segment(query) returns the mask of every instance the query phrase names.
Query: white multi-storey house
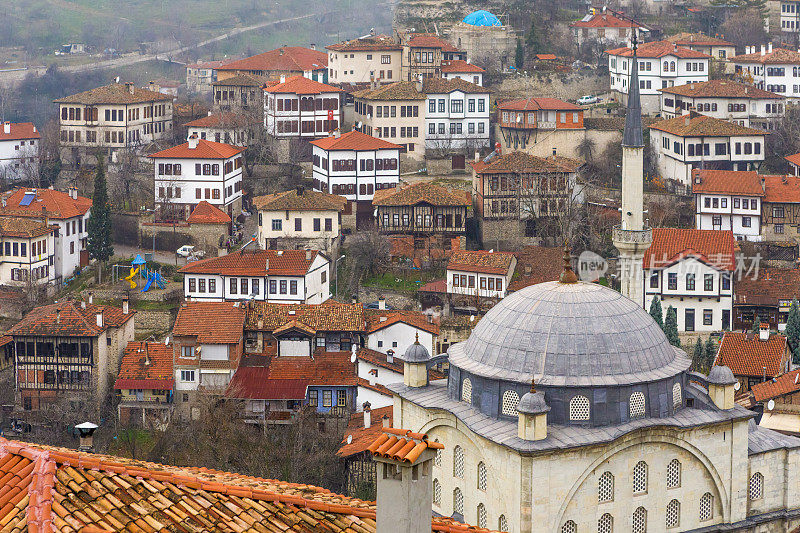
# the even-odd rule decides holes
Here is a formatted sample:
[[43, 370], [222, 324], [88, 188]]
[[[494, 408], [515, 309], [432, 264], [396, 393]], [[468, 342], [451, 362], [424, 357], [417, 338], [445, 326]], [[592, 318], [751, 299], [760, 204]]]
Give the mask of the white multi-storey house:
[[735, 72], [744, 80], [752, 83], [759, 88], [782, 95], [794, 102], [800, 99], [800, 52], [781, 48], [773, 48], [771, 42], [766, 46], [762, 45], [758, 52], [755, 46], [746, 47], [746, 54], [735, 56], [729, 60], [734, 64]]
[[55, 282], [54, 258], [55, 254], [54, 236], [58, 227], [41, 220], [11, 216], [0, 216], [0, 280], [0, 284], [21, 287], [46, 285]]
[[795, 33], [800, 32], [800, 2], [795, 0], [783, 0], [779, 3], [781, 4], [780, 21], [780, 27], [782, 32]]
[[330, 298], [330, 261], [323, 253], [311, 250], [256, 250], [244, 249], [223, 256], [205, 259], [187, 264], [177, 272], [184, 274], [184, 296], [193, 300], [215, 301], [255, 300], [276, 303], [295, 303], [320, 304]]
[[716, 37], [711, 37], [701, 33], [691, 33], [683, 32], [667, 37], [665, 40], [689, 49], [705, 53], [711, 56], [715, 60], [725, 61], [729, 58], [735, 55], [735, 44]]
[[73, 275], [77, 269], [89, 265], [89, 258], [87, 249], [88, 233], [88, 220], [92, 203], [91, 199], [79, 196], [76, 188], [70, 188], [66, 193], [51, 189], [19, 188], [2, 194], [0, 215], [7, 216], [24, 217], [57, 226], [52, 247], [48, 248], [53, 256], [53, 262], [49, 264], [53, 279], [60, 281]]
[[327, 46], [328, 54], [328, 80], [333, 83], [362, 83], [377, 80], [395, 81], [401, 79], [403, 46], [389, 36], [383, 35], [369, 35], [356, 39]]
[[[310, 142], [313, 146], [313, 171], [314, 189], [321, 191], [342, 196], [347, 199], [348, 203], [355, 204], [355, 212], [370, 221], [373, 221], [372, 200], [376, 190], [395, 188], [399, 182], [399, 158], [401, 147], [396, 144], [364, 134], [356, 130], [340, 135], [336, 135]], [[350, 212], [354, 205], [350, 205], [346, 211]]]
[[268, 135], [277, 138], [304, 138], [309, 140], [326, 136], [339, 128], [342, 120], [341, 89], [315, 81], [302, 76], [295, 76], [290, 78], [282, 78], [280, 83], [265, 88], [264, 111], [264, 126]]
[[761, 241], [761, 205], [765, 192], [760, 175], [753, 171], [698, 170], [693, 171], [692, 189], [695, 199], [695, 225], [697, 229], [710, 230], [727, 230], [732, 231], [737, 240]]
[[112, 84], [55, 100], [59, 107], [61, 156], [63, 160], [79, 165], [83, 159], [90, 160], [100, 151], [112, 160], [120, 150], [135, 149], [171, 135], [173, 110], [172, 97], [153, 91], [136, 87], [132, 82]]
[[691, 170], [698, 168], [725, 170], [751, 170], [756, 167], [764, 160], [765, 131], [745, 127], [731, 122], [710, 117], [691, 111], [690, 113], [654, 123], [650, 127], [651, 144], [656, 155], [656, 167], [659, 174], [666, 179], [674, 180], [688, 186], [691, 182]]
[[254, 123], [244, 114], [229, 112], [223, 112], [213, 113], [209, 111], [208, 115], [186, 123], [188, 136], [196, 135], [200, 139], [204, 139], [239, 146], [248, 146], [256, 137], [255, 130], [261, 127], [258, 120]]
[[730, 329], [733, 304], [733, 272], [735, 268], [735, 241], [732, 231], [668, 228], [655, 228], [652, 233], [653, 241], [643, 259], [644, 307], [649, 308], [654, 297], [660, 300], [665, 318], [669, 305], [676, 309], [678, 330], [684, 332], [709, 332]]
[[449, 153], [456, 151], [465, 151], [472, 152], [489, 147], [489, 114], [489, 96], [491, 91], [468, 81], [458, 78], [449, 79], [435, 78], [425, 78], [423, 84], [423, 91], [427, 97], [427, 110], [425, 114], [426, 131], [425, 142], [426, 151], [431, 150]]
[[[638, 71], [642, 110], [646, 113], [654, 113], [659, 111], [659, 89], [683, 85], [687, 83], [708, 81], [711, 56], [701, 52], [682, 47], [667, 41], [658, 41], [639, 45], [637, 52]], [[619, 96], [623, 105], [627, 105], [628, 86], [632, 61], [633, 51], [629, 46], [607, 51], [609, 58], [610, 87], [613, 95]]]
[[474, 251], [459, 250], [453, 251], [449, 259], [446, 271], [447, 294], [465, 296], [471, 298], [488, 298], [501, 299], [505, 297], [516, 266], [516, 258], [513, 253], [478, 250]]
[[604, 9], [600, 12], [588, 14], [579, 21], [572, 22], [569, 26], [572, 30], [576, 44], [580, 47], [587, 42], [596, 41], [604, 45], [615, 44], [624, 44], [631, 41], [634, 30], [641, 36], [646, 36], [650, 31], [648, 27], [626, 16], [622, 13]]
[[697, 111], [711, 117], [731, 121], [743, 126], [771, 130], [774, 122], [785, 115], [785, 97], [743, 83], [727, 80], [710, 80], [702, 83], [694, 83], [661, 89], [661, 115], [665, 118], [671, 118], [693, 111]]
[[789, 167], [789, 173], [794, 176], [800, 176], [800, 153], [799, 153], [784, 157], [787, 162]]
[[0, 178], [8, 180], [28, 179], [38, 176], [38, 155], [40, 139], [40, 134], [33, 123], [19, 123], [3, 122], [0, 131]]
[[158, 220], [186, 220], [198, 203], [203, 199], [235, 219], [241, 209], [242, 187], [242, 160], [244, 148], [206, 140], [198, 139], [196, 135], [191, 135], [186, 143], [154, 153], [148, 156], [154, 160], [156, 213]]
[[441, 72], [442, 78], [447, 79], [459, 78], [477, 85], [482, 86], [483, 82], [484, 69], [467, 61], [459, 59], [442, 61]]

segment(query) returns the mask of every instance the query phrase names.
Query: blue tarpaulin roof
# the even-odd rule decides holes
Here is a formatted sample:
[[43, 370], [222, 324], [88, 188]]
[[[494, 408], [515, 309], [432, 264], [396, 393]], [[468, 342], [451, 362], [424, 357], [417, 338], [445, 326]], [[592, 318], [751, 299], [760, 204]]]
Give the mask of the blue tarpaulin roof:
[[485, 10], [478, 10], [467, 15], [463, 20], [464, 23], [476, 26], [502, 26], [500, 20], [493, 14]]

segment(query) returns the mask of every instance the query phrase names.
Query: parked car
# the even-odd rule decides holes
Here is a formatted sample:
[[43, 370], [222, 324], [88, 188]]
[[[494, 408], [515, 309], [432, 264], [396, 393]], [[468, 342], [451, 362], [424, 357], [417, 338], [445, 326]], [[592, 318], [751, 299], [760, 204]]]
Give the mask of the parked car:
[[592, 95], [584, 95], [577, 100], [578, 105], [588, 105], [597, 103], [601, 100], [597, 97]]
[[185, 258], [189, 258], [191, 256], [198, 258], [204, 257], [204, 251], [196, 249], [195, 246], [189, 245], [184, 245], [176, 251], [177, 255]]

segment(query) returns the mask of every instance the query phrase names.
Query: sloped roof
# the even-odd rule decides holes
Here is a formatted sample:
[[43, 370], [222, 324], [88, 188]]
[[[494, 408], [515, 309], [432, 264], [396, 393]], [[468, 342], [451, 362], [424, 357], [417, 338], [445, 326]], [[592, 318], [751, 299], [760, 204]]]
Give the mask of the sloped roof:
[[350, 351], [329, 352], [318, 350], [314, 352], [314, 357], [272, 357], [267, 366], [269, 370], [268, 379], [299, 379], [307, 381], [309, 386], [357, 386], [356, 364], [350, 361], [352, 355]]
[[761, 383], [754, 384], [750, 389], [756, 402], [763, 402], [788, 394], [800, 391], [800, 368], [783, 374], [776, 378], [770, 379]]
[[[5, 480], [4, 500], [8, 503], [0, 509], [0, 521], [9, 531], [68, 532], [95, 533], [111, 531], [208, 531], [250, 533], [267, 531], [265, 524], [285, 532], [377, 533], [375, 504], [337, 494], [316, 486], [260, 478], [196, 467], [178, 467], [100, 454], [78, 452], [64, 448], [31, 444], [0, 438], [0, 478]], [[454, 533], [488, 531], [460, 523], [448, 518], [432, 517], [432, 531]]]
[[190, 263], [179, 269], [178, 273], [191, 274], [220, 274], [230, 276], [256, 276], [277, 275], [300, 276], [305, 275], [319, 252], [303, 250], [248, 250], [244, 249], [222, 256], [204, 259]]
[[780, 300], [788, 300], [800, 297], [800, 269], [796, 268], [785, 269], [781, 268], [761, 267], [757, 276], [745, 275], [736, 280], [736, 288], [734, 296], [734, 305], [778, 306]]
[[240, 73], [233, 76], [215, 81], [211, 84], [214, 88], [219, 86], [224, 87], [231, 86], [248, 87], [261, 87], [270, 85], [271, 81], [267, 78], [259, 75], [248, 73]]
[[171, 390], [174, 385], [173, 360], [173, 345], [160, 342], [139, 342], [131, 341], [127, 345], [123, 354], [120, 369], [114, 387], [116, 389]]
[[682, 32], [668, 37], [664, 40], [685, 46], [699, 45], [700, 46], [727, 46], [731, 47], [736, 46], [732, 43], [715, 37], [711, 37], [699, 32], [697, 33]]
[[784, 157], [790, 163], [795, 165], [800, 166], [800, 153], [799, 153]]
[[54, 232], [58, 229], [58, 225], [48, 225], [38, 219], [26, 218], [20, 218], [14, 215], [3, 214], [0, 218], [0, 236], [7, 237], [34, 238]]
[[531, 97], [533, 98], [514, 100], [505, 102], [498, 104], [498, 109], [503, 110], [527, 111], [536, 110], [549, 110], [582, 111], [583, 107], [555, 98], [549, 98]]
[[244, 151], [246, 148], [202, 139], [197, 139], [197, 145], [195, 149], [190, 148], [188, 142], [149, 155], [150, 158], [193, 159], [228, 159]]
[[132, 104], [159, 101], [172, 101], [172, 96], [167, 95], [154, 91], [137, 87], [132, 84], [115, 83], [54, 100], [55, 103], [71, 103], [87, 105], [112, 104]]
[[224, 395], [230, 398], [268, 400], [305, 400], [309, 381], [306, 379], [269, 379], [269, 367], [248, 367], [240, 366], [234, 374]]
[[[84, 309], [82, 304], [71, 300], [42, 306], [32, 309], [23, 319], [13, 326], [5, 334], [15, 336], [96, 336], [110, 327], [119, 327], [132, 318], [137, 311], [131, 309], [128, 313], [124, 314], [121, 308], [103, 305], [87, 304]], [[103, 314], [103, 326], [98, 326], [96, 316], [99, 312]]]
[[199, 344], [236, 344], [242, 339], [244, 331], [245, 311], [245, 302], [207, 302], [191, 301], [186, 303], [180, 308], [173, 327], [173, 335], [178, 336], [195, 336]]
[[357, 412], [352, 414], [342, 440], [342, 445], [337, 452], [337, 455], [345, 458], [365, 451], [383, 431], [383, 418], [388, 417], [389, 427], [391, 427], [393, 415], [393, 405], [372, 409], [370, 415], [370, 428], [364, 428], [364, 412]]
[[370, 100], [422, 100], [426, 99], [426, 95], [416, 90], [416, 81], [399, 81], [393, 83], [383, 84], [373, 89], [372, 88], [354, 92], [351, 94], [355, 97]]
[[773, 203], [800, 203], [800, 177], [788, 175], [760, 175], [761, 179], [764, 180], [764, 184], [765, 196], [763, 201]]
[[327, 46], [326, 49], [340, 52], [363, 51], [402, 51], [402, 46], [396, 43], [390, 36], [384, 35], [376, 35], [354, 39], [348, 41]]
[[248, 125], [248, 121], [246, 116], [242, 114], [230, 112], [222, 112], [208, 115], [186, 123], [185, 127], [214, 128], [225, 128], [242, 127]]
[[723, 337], [714, 364], [718, 366], [728, 366], [735, 376], [763, 377], [765, 373], [768, 378], [776, 376], [783, 372], [782, 363], [786, 348], [786, 337], [779, 334], [771, 334], [768, 340], [764, 341], [760, 340], [758, 334], [737, 332], [726, 332]]
[[[666, 56], [673, 56], [684, 59], [713, 59], [710, 55], [683, 47], [668, 41], [655, 41], [640, 44], [637, 49], [637, 56], [639, 59], [646, 58], [660, 58]], [[610, 55], [625, 57], [632, 57], [633, 53], [632, 49], [628, 47], [621, 47], [604, 52]]]
[[9, 133], [4, 133], [4, 125], [0, 122], [0, 141], [24, 140], [31, 139], [39, 139], [41, 136], [33, 123], [29, 122], [23, 123], [10, 123], [10, 129]]
[[763, 55], [759, 52], [734, 56], [728, 59], [731, 62], [773, 64], [800, 64], [800, 52], [795, 51], [782, 48], [774, 48], [772, 52], [767, 52]]
[[693, 169], [692, 193], [718, 193], [736, 195], [764, 197], [765, 193], [761, 181], [761, 176], [754, 171], [713, 170]]
[[338, 93], [343, 91], [339, 88], [318, 82], [300, 75], [288, 78], [283, 82], [271, 86], [266, 88], [264, 92], [273, 93], [310, 94], [333, 93]]
[[[515, 274], [509, 286], [509, 290], [516, 291], [528, 286], [548, 281], [558, 281], [563, 270], [563, 249], [559, 247], [549, 247], [528, 245], [516, 252], [517, 262], [515, 269]], [[529, 267], [531, 274], [525, 274]]]
[[[362, 332], [366, 330], [366, 325], [363, 305], [359, 303], [355, 304], [341, 303], [334, 300], [330, 300], [322, 304], [281, 304], [256, 301], [250, 302], [247, 308], [245, 328], [250, 331], [274, 331], [292, 320], [296, 320], [318, 331], [343, 331]], [[263, 322], [259, 328], [259, 321]]]
[[229, 62], [217, 68], [219, 70], [295, 71], [302, 72], [322, 69], [327, 67], [327, 53], [303, 47], [286, 46], [239, 60]]
[[435, 206], [463, 206], [468, 207], [472, 205], [470, 193], [462, 190], [451, 190], [431, 182], [423, 181], [400, 188], [383, 189], [376, 191], [372, 202], [373, 206], [407, 206], [425, 203]]
[[346, 205], [346, 199], [340, 196], [317, 191], [302, 189], [292, 189], [287, 191], [261, 196], [255, 197], [252, 201], [257, 210], [264, 211], [281, 211], [285, 210], [298, 211], [343, 211]]
[[689, 114], [677, 116], [673, 118], [660, 121], [649, 126], [649, 128], [666, 132], [675, 135], [684, 137], [701, 136], [766, 136], [764, 131], [742, 126], [737, 123], [703, 115], [691, 110]]
[[442, 60], [441, 72], [445, 73], [484, 73], [486, 70], [476, 65], [463, 60], [458, 59], [456, 60]]
[[425, 78], [423, 81], [423, 91], [426, 95], [435, 94], [444, 94], [459, 91], [469, 94], [488, 94], [492, 92], [491, 90], [460, 78]]
[[689, 83], [682, 85], [659, 89], [660, 92], [688, 97], [701, 98], [739, 98], [762, 99], [783, 99], [784, 97], [778, 94], [766, 91], [754, 86], [729, 80], [708, 80], [710, 81], [695, 83]]
[[420, 48], [438, 48], [446, 52], [459, 52], [461, 51], [448, 41], [433, 33], [412, 33], [405, 36], [405, 44], [411, 47]]
[[474, 251], [458, 250], [454, 250], [451, 254], [447, 267], [448, 270], [454, 270], [506, 275], [512, 263], [515, 258], [513, 253], [507, 252], [493, 252], [481, 250]]
[[367, 448], [373, 455], [381, 457], [388, 458], [401, 462], [412, 463], [427, 449], [439, 450], [444, 448], [444, 445], [438, 442], [429, 441], [427, 434], [414, 433], [409, 430], [390, 428], [383, 428], [383, 433]]
[[[18, 188], [1, 194], [6, 202], [6, 207], [0, 207], [0, 214], [18, 216], [41, 217], [43, 208], [45, 209], [49, 218], [56, 219], [66, 219], [78, 216], [85, 215], [92, 205], [92, 200], [85, 197], [79, 196], [74, 200], [66, 193], [51, 189]], [[33, 200], [26, 205], [20, 205], [26, 193], [35, 193]]]
[[597, 13], [591, 16], [588, 20], [584, 19], [570, 23], [570, 27], [587, 28], [647, 28], [634, 20], [617, 17], [614, 13], [606, 12], [604, 13]]
[[437, 323], [428, 321], [428, 317], [422, 313], [417, 311], [395, 310], [380, 310], [369, 309], [365, 310], [367, 326], [367, 332], [372, 333], [398, 323], [403, 323], [417, 329], [425, 331], [434, 335], [439, 335], [439, 326]]
[[191, 224], [227, 224], [231, 222], [231, 218], [223, 211], [204, 200], [198, 203], [187, 219], [187, 222]]
[[309, 143], [325, 150], [353, 150], [357, 151], [361, 150], [400, 149], [399, 145], [368, 135], [356, 130], [352, 130], [337, 137], [331, 136], [312, 141]]
[[694, 256], [714, 267], [721, 270], [733, 271], [735, 267], [735, 240], [731, 231], [689, 229], [679, 228], [654, 228], [652, 232], [653, 241], [650, 247], [645, 253], [643, 260], [643, 268], [663, 268], [689, 256]]
[[495, 157], [487, 163], [480, 161], [470, 163], [478, 174], [525, 173], [569, 173], [576, 172], [583, 163], [577, 160], [559, 156], [551, 156], [544, 158], [532, 155], [525, 152], [515, 151]]

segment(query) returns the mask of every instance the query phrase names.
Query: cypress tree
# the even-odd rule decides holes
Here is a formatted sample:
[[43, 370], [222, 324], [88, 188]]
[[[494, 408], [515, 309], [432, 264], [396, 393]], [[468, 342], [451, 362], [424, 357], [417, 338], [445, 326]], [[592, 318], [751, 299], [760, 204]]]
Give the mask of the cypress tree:
[[677, 311], [670, 305], [667, 310], [664, 326], [664, 332], [671, 345], [678, 347], [680, 347], [680, 340], [678, 335], [677, 320]]
[[761, 323], [760, 318], [757, 314], [753, 320], [752, 333], [757, 334], [761, 333], [760, 332], [760, 327]]
[[662, 330], [664, 330], [664, 326], [663, 313], [662, 306], [660, 300], [657, 296], [654, 296], [651, 302], [649, 313]]
[[110, 259], [113, 254], [111, 223], [104, 163], [102, 157], [98, 156], [98, 163], [95, 175], [91, 210], [87, 225], [88, 238], [87, 249], [91, 258], [95, 259], [100, 263], [98, 277], [101, 281], [103, 264]]
[[785, 333], [791, 351], [793, 355], [793, 364], [800, 364], [800, 305], [797, 299], [793, 299], [789, 313]]
[[522, 70], [524, 66], [524, 52], [521, 40], [517, 39], [515, 54], [515, 66], [518, 71]]
[[693, 358], [693, 364], [696, 369], [705, 369], [705, 361], [703, 345], [702, 340], [698, 337], [694, 347]]
[[[706, 368], [710, 369], [714, 362], [716, 356], [717, 350], [717, 346], [710, 336], [705, 343], [705, 354]], [[700, 342], [698, 338], [698, 343]]]

